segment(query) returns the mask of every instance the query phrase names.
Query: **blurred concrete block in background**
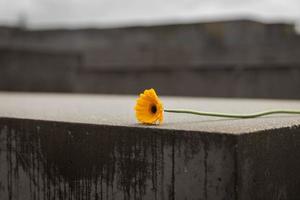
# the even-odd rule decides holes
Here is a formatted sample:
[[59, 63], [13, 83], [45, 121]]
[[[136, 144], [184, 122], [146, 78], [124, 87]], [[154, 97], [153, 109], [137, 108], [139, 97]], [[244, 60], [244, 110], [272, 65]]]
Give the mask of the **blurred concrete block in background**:
[[152, 87], [159, 88], [161, 94], [168, 95], [195, 96], [228, 97], [247, 97], [300, 99], [300, 37], [295, 31], [293, 24], [268, 24], [247, 20], [236, 20], [219, 22], [149, 26], [97, 29], [73, 29], [30, 30], [5, 27], [0, 28], [0, 76], [0, 89], [8, 91], [39, 91], [93, 93], [120, 94], [134, 94], [145, 88]]
[[67, 91], [72, 92], [73, 90], [75, 80], [80, 64], [80, 55], [72, 52], [52, 51], [20, 49], [0, 49], [0, 90], [15, 91], [31, 91], [58, 92]]

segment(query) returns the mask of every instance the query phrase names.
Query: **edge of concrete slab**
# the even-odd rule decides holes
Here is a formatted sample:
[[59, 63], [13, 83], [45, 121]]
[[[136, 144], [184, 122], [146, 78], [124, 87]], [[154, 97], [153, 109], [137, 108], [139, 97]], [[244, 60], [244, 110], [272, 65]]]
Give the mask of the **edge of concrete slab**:
[[157, 125], [148, 125], [138, 124], [137, 122], [136, 126], [128, 125], [129, 126], [114, 124], [116, 125], [110, 124], [104, 124], [88, 123], [82, 122], [60, 121], [51, 120], [35, 119], [28, 118], [8, 117], [0, 117], [0, 124], [4, 119], [5, 121], [10, 120], [22, 120], [34, 122], [49, 123], [58, 123], [74, 125], [74, 126], [79, 125], [92, 126], [101, 128], [102, 127], [109, 127], [134, 129], [139, 129], [143, 130], [144, 129], [151, 130], [159, 132], [160, 131], [165, 132], [163, 131], [172, 132], [179, 132], [177, 133], [184, 132], [194, 133], [209, 134], [213, 134], [230, 135], [235, 136], [251, 134], [269, 132], [280, 130], [284, 130], [287, 131], [300, 128], [300, 124], [298, 125], [288, 126], [278, 127], [270, 129], [260, 130], [262, 129], [256, 130], [246, 131], [238, 133], [221, 132], [213, 131], [214, 132], [208, 131], [198, 130], [180, 129], [176, 129], [160, 127]]

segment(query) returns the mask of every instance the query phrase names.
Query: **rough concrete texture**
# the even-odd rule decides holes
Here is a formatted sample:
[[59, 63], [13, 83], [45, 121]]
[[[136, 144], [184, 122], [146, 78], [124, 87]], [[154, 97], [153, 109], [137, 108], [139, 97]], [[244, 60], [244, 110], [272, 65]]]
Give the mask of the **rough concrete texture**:
[[[299, 172], [300, 160], [300, 116], [289, 116], [283, 115], [256, 119], [232, 120], [172, 114], [166, 115], [165, 123], [161, 126], [143, 126], [135, 122], [133, 108], [136, 97], [130, 96], [71, 95], [2, 93], [0, 97], [0, 108], [1, 112], [0, 127], [0, 199], [146, 199], [234, 199], [238, 200], [269, 199], [297, 199], [300, 194], [300, 176]], [[185, 98], [176, 98], [164, 97], [163, 102], [166, 107], [200, 109], [208, 111], [223, 111], [244, 113], [274, 108], [300, 108], [300, 103], [295, 101], [245, 100]]]
[[237, 188], [236, 199], [250, 200], [257, 199], [261, 200], [270, 199], [282, 200], [299, 199], [300, 193], [300, 175], [299, 171], [300, 167], [300, 128], [299, 127], [279, 129], [268, 131], [263, 131], [256, 133], [244, 135], [238, 138], [236, 154], [237, 168]]
[[1, 182], [0, 199], [18, 199], [22, 200], [33, 199], [149, 199], [231, 199], [235, 199], [234, 152], [234, 138], [223, 135], [196, 134], [187, 132], [162, 131], [157, 129], [140, 129], [125, 127], [83, 125], [62, 123], [51, 123], [22, 120], [1, 120], [1, 129], [0, 178]]

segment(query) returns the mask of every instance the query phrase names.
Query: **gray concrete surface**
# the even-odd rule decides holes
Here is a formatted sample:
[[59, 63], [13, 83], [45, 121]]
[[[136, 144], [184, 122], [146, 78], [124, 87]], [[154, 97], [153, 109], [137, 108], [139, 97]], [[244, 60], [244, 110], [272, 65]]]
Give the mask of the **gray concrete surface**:
[[[242, 200], [269, 199], [282, 200], [299, 199], [300, 175], [299, 171], [300, 161], [300, 116], [280, 115], [255, 119], [234, 120], [184, 115], [166, 114], [165, 123], [161, 126], [148, 126], [137, 124], [134, 115], [135, 96], [75, 95], [8, 93], [0, 93], [0, 199], [28, 200], [33, 199], [126, 199], [163, 199], [216, 200], [227, 199]], [[234, 99], [176, 98], [162, 97], [165, 107], [199, 109], [206, 111], [215, 111], [245, 113], [277, 108], [300, 109], [300, 103], [296, 101], [283, 101]]]
[[[0, 93], [0, 103], [1, 117], [21, 118], [53, 121], [74, 122], [79, 123], [98, 124], [122, 126], [163, 129], [171, 129], [187, 131], [213, 132], [218, 133], [239, 134], [280, 128], [297, 126], [300, 125], [300, 115], [276, 115], [253, 119], [232, 119], [196, 116], [185, 114], [165, 113], [165, 118], [164, 123], [160, 126], [147, 126], [138, 124], [135, 118], [134, 107], [136, 100], [138, 96], [89, 95], [76, 95], [36, 93]], [[206, 98], [181, 98], [161, 97], [165, 108], [173, 109], [177, 108], [182, 109], [191, 109], [214, 112], [247, 113], [258, 112], [271, 109], [300, 109], [300, 101], [281, 100], [266, 100], [234, 99]]]

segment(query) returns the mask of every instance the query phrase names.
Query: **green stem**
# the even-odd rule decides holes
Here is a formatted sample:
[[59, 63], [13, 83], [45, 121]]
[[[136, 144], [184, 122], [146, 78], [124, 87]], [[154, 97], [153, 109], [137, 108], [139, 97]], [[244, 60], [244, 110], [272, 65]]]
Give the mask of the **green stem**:
[[226, 113], [210, 112], [206, 112], [190, 110], [182, 109], [164, 109], [164, 112], [177, 113], [193, 114], [197, 115], [208, 116], [220, 117], [233, 118], [254, 118], [267, 115], [276, 114], [300, 114], [300, 110], [273, 110], [255, 113], [249, 114], [232, 114]]

